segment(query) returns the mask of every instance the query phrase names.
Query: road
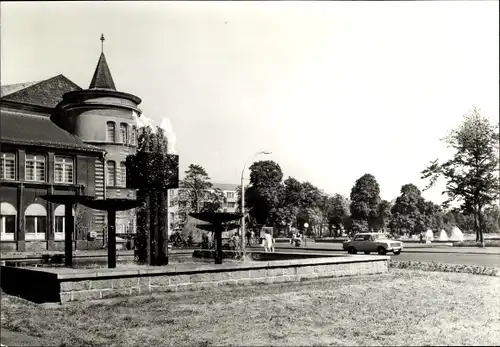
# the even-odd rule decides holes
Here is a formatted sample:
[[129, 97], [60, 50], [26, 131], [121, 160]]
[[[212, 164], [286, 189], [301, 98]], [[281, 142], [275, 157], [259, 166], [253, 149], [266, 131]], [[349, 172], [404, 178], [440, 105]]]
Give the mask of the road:
[[[406, 261], [415, 261], [430, 262], [434, 261], [444, 263], [468, 265], [486, 266], [491, 267], [500, 267], [500, 248], [491, 248], [483, 249], [479, 248], [451, 247], [424, 247], [420, 248], [414, 247], [408, 247], [402, 251], [401, 255], [395, 256], [390, 253], [387, 254], [395, 260]], [[278, 244], [276, 246], [276, 250], [285, 250], [293, 252], [318, 252], [328, 254], [348, 254], [342, 248], [342, 244], [328, 243], [307, 243], [307, 249], [302, 247], [298, 248], [292, 246], [288, 244]], [[253, 250], [264, 249], [260, 247], [252, 247]]]

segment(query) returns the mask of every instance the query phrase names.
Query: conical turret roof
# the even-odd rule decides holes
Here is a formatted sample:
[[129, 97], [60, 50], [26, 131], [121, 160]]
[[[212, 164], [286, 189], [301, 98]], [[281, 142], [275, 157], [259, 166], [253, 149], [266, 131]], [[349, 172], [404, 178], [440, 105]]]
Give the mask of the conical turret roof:
[[116, 88], [109, 68], [105, 57], [104, 53], [101, 53], [99, 60], [89, 87], [89, 89], [103, 89], [116, 90]]

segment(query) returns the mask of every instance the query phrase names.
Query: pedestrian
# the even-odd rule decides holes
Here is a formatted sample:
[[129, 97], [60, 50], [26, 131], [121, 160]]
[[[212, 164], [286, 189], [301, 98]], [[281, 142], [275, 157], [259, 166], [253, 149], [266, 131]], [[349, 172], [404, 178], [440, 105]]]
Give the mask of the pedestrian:
[[246, 246], [251, 247], [251, 243], [252, 233], [249, 231], [247, 231], [246, 234], [247, 241]]
[[269, 252], [268, 244], [267, 239], [267, 235], [266, 233], [262, 239], [261, 237], [262, 243], [261, 245], [265, 248], [264, 249], [265, 252]]
[[272, 235], [268, 232], [270, 231], [266, 231], [265, 234], [265, 242], [264, 240], [265, 246], [265, 251], [268, 252], [274, 252], [274, 248]]

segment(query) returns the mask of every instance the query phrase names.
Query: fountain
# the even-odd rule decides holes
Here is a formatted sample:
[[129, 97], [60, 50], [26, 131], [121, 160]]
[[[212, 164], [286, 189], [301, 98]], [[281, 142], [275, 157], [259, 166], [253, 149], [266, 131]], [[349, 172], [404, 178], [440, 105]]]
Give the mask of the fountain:
[[426, 243], [431, 243], [434, 239], [434, 235], [432, 230], [430, 229], [428, 229], [426, 233]]
[[83, 204], [84, 202], [91, 201], [95, 198], [94, 197], [85, 195], [58, 195], [53, 194], [49, 195], [43, 195], [39, 197], [51, 203], [64, 204], [65, 206], [65, 257], [64, 255], [65, 262], [65, 266], [69, 267], [73, 267], [73, 245], [74, 223], [74, 218], [71, 212], [74, 204], [79, 203]]
[[462, 232], [457, 226], [453, 227], [450, 238], [448, 239], [451, 241], [455, 241], [462, 242], [464, 241], [464, 237]]
[[93, 209], [102, 210], [107, 211], [107, 221], [108, 243], [107, 247], [108, 251], [108, 268], [116, 268], [116, 215], [117, 211], [124, 211], [138, 207], [142, 204], [134, 199], [106, 198], [108, 199], [87, 199], [80, 202], [82, 204]]
[[224, 224], [230, 222], [240, 219], [243, 215], [239, 213], [215, 212], [205, 212], [203, 213], [190, 213], [189, 216], [202, 221], [210, 223], [210, 225], [198, 225], [198, 227], [207, 230], [211, 230], [213, 231], [216, 243], [215, 260], [215, 264], [222, 264], [223, 255], [222, 248], [222, 233], [224, 230]]
[[439, 236], [439, 241], [448, 241], [448, 236], [445, 230], [443, 229], [442, 229]]

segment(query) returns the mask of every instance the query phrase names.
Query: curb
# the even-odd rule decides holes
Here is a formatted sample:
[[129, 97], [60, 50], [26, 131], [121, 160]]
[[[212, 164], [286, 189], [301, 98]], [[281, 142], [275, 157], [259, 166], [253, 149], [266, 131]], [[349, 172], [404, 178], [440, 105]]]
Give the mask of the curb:
[[[416, 251], [409, 249], [411, 250], [405, 249], [404, 248], [402, 253], [432, 253], [437, 254], [441, 253], [446, 254], [458, 254], [479, 255], [500, 255], [500, 252], [495, 253], [475, 252], [468, 252], [446, 251], [435, 251], [431, 250], [425, 251]], [[320, 251], [325, 252], [323, 251], [336, 252], [347, 252], [343, 250], [334, 249], [318, 248], [304, 248], [300, 247], [299, 249], [310, 251]], [[276, 248], [285, 249], [290, 248], [292, 247], [274, 247]], [[296, 248], [291, 248], [294, 249]], [[424, 248], [419, 248], [422, 249]]]
[[[20, 255], [10, 256], [5, 254], [0, 256], [1, 261], [27, 261], [38, 260], [43, 259], [41, 255], [28, 255], [24, 256]], [[73, 254], [73, 259], [81, 259], [102, 258], [107, 258], [107, 253], [95, 253], [93, 254]], [[194, 250], [178, 250], [173, 252], [171, 251], [169, 252], [169, 256], [172, 255], [181, 255], [191, 254]], [[132, 252], [128, 253], [117, 253], [117, 258], [129, 258], [135, 256]], [[49, 254], [53, 256], [57, 254]], [[64, 254], [61, 254], [63, 257], [64, 259]]]

